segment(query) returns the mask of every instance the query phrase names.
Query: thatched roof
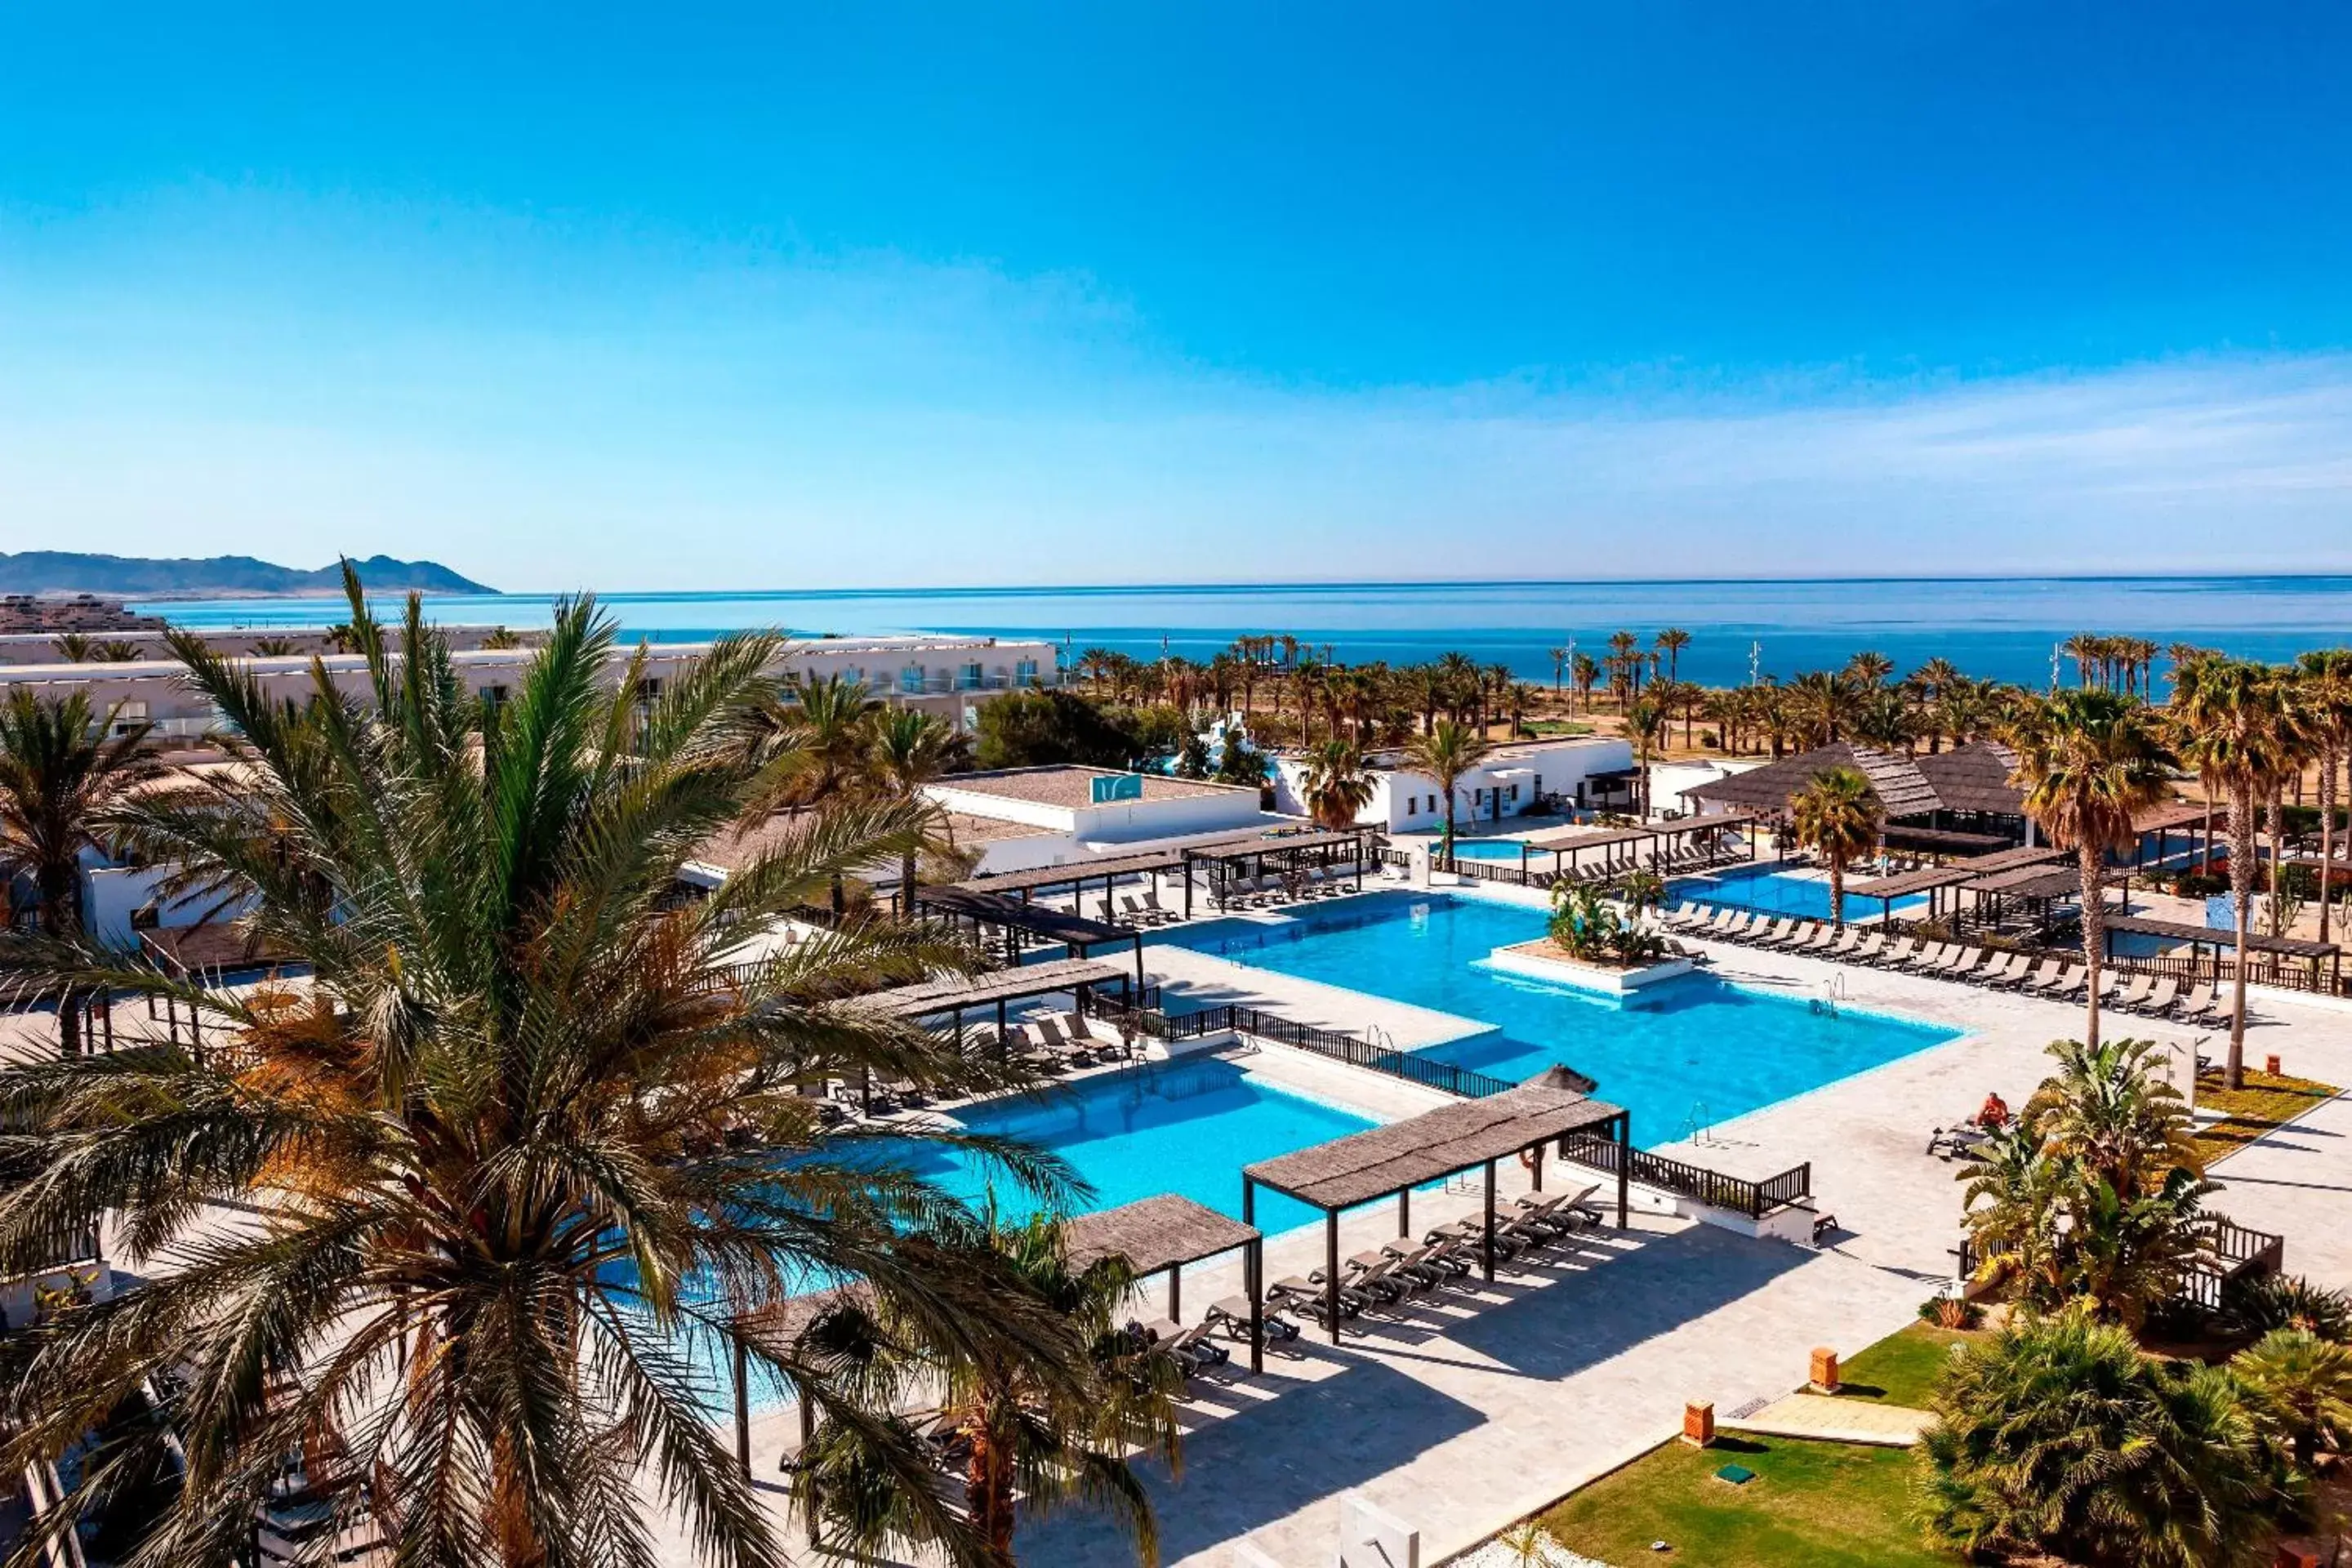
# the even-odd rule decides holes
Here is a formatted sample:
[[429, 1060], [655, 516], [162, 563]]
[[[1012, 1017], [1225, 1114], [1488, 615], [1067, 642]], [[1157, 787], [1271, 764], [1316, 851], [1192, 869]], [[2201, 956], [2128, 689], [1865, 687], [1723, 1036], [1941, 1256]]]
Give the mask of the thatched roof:
[[1131, 941], [1139, 934], [1133, 928], [1109, 923], [960, 884], [955, 886], [918, 888], [917, 901], [926, 909], [999, 926], [1014, 928], [1052, 942], [1084, 946], [1105, 942]]
[[1945, 752], [1919, 755], [1913, 762], [1946, 811], [2015, 816], [2022, 813], [2023, 791], [2010, 780], [2019, 759], [2010, 748], [1996, 742], [1978, 740]]
[[[2166, 940], [2226, 946], [2235, 942], [2233, 931], [2145, 918], [2111, 916], [2104, 922], [2107, 931], [2146, 934]], [[2340, 950], [2338, 944], [2295, 938], [2270, 936], [2249, 931], [2247, 944], [2250, 951], [2305, 959], [2334, 957]]]
[[2193, 826], [2203, 827], [2210, 816], [2217, 829], [2226, 826], [2228, 814], [2226, 806], [2210, 805], [2202, 802], [2168, 801], [2135, 814], [2133, 823], [2135, 833], [2141, 835]]
[[851, 1009], [875, 1012], [899, 1018], [917, 1018], [1052, 994], [1083, 985], [1116, 984], [1128, 978], [1130, 972], [1119, 964], [1099, 960], [1066, 959], [1004, 969], [969, 977], [959, 976], [913, 984], [856, 997], [844, 1005]]
[[1072, 1262], [1082, 1266], [1111, 1254], [1124, 1255], [1138, 1276], [1146, 1275], [1239, 1248], [1260, 1236], [1255, 1228], [1178, 1194], [1159, 1194], [1104, 1211], [1075, 1216], [1066, 1223], [1066, 1242]]
[[2063, 851], [2044, 846], [2007, 849], [1940, 867], [1930, 867], [1882, 878], [1848, 881], [1846, 890], [1850, 895], [1890, 899], [1973, 882], [1978, 879], [2020, 868], [2051, 864], [2066, 858]]
[[1939, 807], [1937, 795], [1913, 761], [1897, 754], [1840, 741], [1772, 763], [1692, 786], [1683, 792], [1685, 797], [1764, 814], [1786, 813], [1791, 798], [1822, 773], [1840, 767], [1855, 769], [1866, 777], [1884, 814], [1889, 820], [1928, 814]]
[[1501, 1094], [1468, 1100], [1244, 1168], [1250, 1179], [1316, 1206], [1332, 1210], [1364, 1203], [1520, 1152], [1568, 1133], [1598, 1129], [1624, 1113], [1618, 1106], [1590, 1098], [1575, 1085], [1591, 1082], [1565, 1068], [1554, 1068]]

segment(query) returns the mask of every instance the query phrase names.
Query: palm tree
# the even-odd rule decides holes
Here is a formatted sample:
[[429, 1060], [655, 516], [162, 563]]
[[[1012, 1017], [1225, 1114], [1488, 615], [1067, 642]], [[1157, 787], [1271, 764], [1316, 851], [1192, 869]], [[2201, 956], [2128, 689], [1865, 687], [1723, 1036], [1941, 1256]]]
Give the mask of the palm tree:
[[[764, 848], [704, 902], [675, 900], [680, 870], [786, 764], [756, 760], [774, 636], [725, 637], [640, 715], [634, 678], [606, 681], [614, 630], [586, 600], [564, 604], [507, 705], [474, 703], [415, 598], [396, 639], [382, 637], [345, 573], [373, 700], [364, 708], [321, 681], [306, 710], [279, 706], [250, 675], [182, 633], [173, 647], [229, 721], [235, 773], [123, 802], [110, 820], [142, 854], [251, 897], [250, 934], [310, 968], [304, 989], [208, 990], [74, 940], [18, 942], [0, 955], [6, 978], [165, 998], [205, 1017], [207, 1048], [161, 1039], [109, 1056], [0, 1068], [0, 1093], [32, 1177], [0, 1194], [0, 1273], [30, 1268], [44, 1237], [114, 1218], [132, 1260], [169, 1257], [173, 1267], [110, 1301], [72, 1306], [5, 1347], [11, 1466], [60, 1452], [153, 1375], [179, 1388], [172, 1431], [130, 1440], [157, 1453], [169, 1439], [184, 1481], [142, 1547], [154, 1562], [225, 1562], [251, 1545], [257, 1513], [299, 1453], [324, 1539], [367, 1530], [405, 1563], [568, 1568], [643, 1559], [654, 1506], [677, 1519], [698, 1559], [748, 1566], [782, 1560], [758, 1492], [706, 1416], [718, 1367], [737, 1356], [821, 1412], [894, 1475], [927, 1475], [922, 1447], [868, 1405], [824, 1350], [762, 1336], [763, 1311], [815, 1279], [870, 1295], [910, 1343], [1012, 1366], [1069, 1392], [1092, 1386], [1087, 1346], [1057, 1308], [967, 1237], [952, 1196], [868, 1140], [825, 1133], [795, 1084], [872, 1071], [947, 1095], [989, 1091], [1003, 1078], [919, 1029], [835, 999], [962, 966], [963, 953], [899, 927], [856, 926], [745, 964], [740, 942], [846, 868], [898, 854], [921, 825], [893, 803], [845, 805]], [[1038, 1204], [1073, 1195], [1064, 1167], [1015, 1145], [908, 1127], [916, 1148], [981, 1156]], [[994, 1562], [972, 1521], [911, 1490], [903, 1503], [961, 1563]], [[268, 1216], [252, 1227], [212, 1224], [213, 1205]]]
[[2047, 1152], [2126, 1194], [2156, 1190], [2175, 1169], [2201, 1176], [2203, 1164], [2193, 1138], [2193, 1121], [2186, 1100], [2157, 1069], [2163, 1049], [2155, 1041], [2126, 1039], [2104, 1043], [2060, 1041], [2047, 1048], [2058, 1067], [2038, 1088], [2021, 1118]]
[[1373, 798], [1375, 784], [1360, 748], [1352, 742], [1333, 738], [1312, 749], [1304, 778], [1304, 795], [1312, 819], [1320, 826], [1337, 831], [1351, 826]]
[[2286, 1329], [2274, 1331], [2231, 1360], [2229, 1369], [2243, 1389], [2257, 1426], [2291, 1455], [2296, 1475], [2308, 1479], [2322, 1447], [2341, 1452], [2352, 1439], [2352, 1347], [2325, 1340], [2305, 1330]]
[[1404, 758], [1407, 766], [1435, 780], [1444, 801], [1444, 820], [1439, 858], [1451, 868], [1455, 837], [1457, 784], [1461, 777], [1483, 762], [1491, 748], [1483, 735], [1451, 719], [1444, 719], [1426, 733], [1413, 738], [1405, 750]]
[[[40, 931], [55, 942], [73, 939], [83, 932], [81, 856], [107, 848], [106, 813], [157, 776], [158, 766], [143, 749], [152, 727], [143, 722], [117, 725], [113, 711], [98, 721], [86, 694], [79, 690], [60, 700], [38, 698], [20, 685], [0, 705], [0, 885], [12, 889], [19, 878], [30, 884]], [[79, 1049], [79, 1018], [75, 991], [59, 993], [58, 1009], [60, 1050], [69, 1057]]]
[[479, 645], [485, 650], [508, 650], [519, 647], [523, 644], [520, 636], [503, 625], [495, 625], [484, 635]]
[[1857, 687], [1869, 688], [1882, 685], [1894, 670], [1893, 661], [1885, 656], [1873, 650], [1862, 650], [1852, 656], [1843, 669], [1843, 674]]
[[[903, 708], [875, 715], [871, 721], [871, 762], [874, 776], [887, 796], [919, 810], [928, 804], [924, 787], [946, 774], [958, 761], [962, 742], [945, 721], [935, 715]], [[900, 910], [910, 920], [915, 910], [919, 846], [907, 847], [901, 854]], [[943, 820], [944, 811], [928, 815]]]
[[1589, 654], [1579, 651], [1572, 656], [1570, 668], [1572, 680], [1577, 689], [1579, 704], [1581, 710], [1589, 714], [1591, 710], [1591, 692], [1602, 676], [1601, 665]]
[[1650, 773], [1670, 719], [1667, 704], [1660, 700], [1655, 687], [1650, 695], [1635, 700], [1627, 711], [1624, 729], [1633, 747], [1638, 777], [1638, 813], [1641, 819], [1647, 821], [1651, 809]]
[[1867, 777], [1856, 769], [1840, 766], [1819, 773], [1790, 798], [1791, 826], [1797, 843], [1822, 856], [1830, 869], [1832, 929], [1842, 929], [1844, 879], [1847, 865], [1873, 852], [1878, 842], [1882, 819], [1881, 807]]
[[[1047, 1304], [1090, 1352], [1080, 1378], [1040, 1374], [1036, 1358], [989, 1345], [983, 1353], [938, 1353], [921, 1334], [905, 1335], [889, 1317], [852, 1300], [810, 1333], [870, 1387], [938, 1399], [938, 1421], [963, 1478], [964, 1508], [992, 1564], [1013, 1564], [1016, 1496], [1032, 1516], [1074, 1501], [1107, 1508], [1125, 1522], [1142, 1563], [1157, 1562], [1158, 1531], [1148, 1497], [1126, 1461], [1130, 1450], [1158, 1455], [1173, 1468], [1181, 1464], [1181, 1432], [1176, 1415], [1184, 1375], [1173, 1358], [1120, 1321], [1135, 1280], [1124, 1259], [1115, 1255], [1080, 1266], [1068, 1256], [1063, 1225], [1046, 1215], [1007, 1226], [989, 1214], [982, 1244], [1034, 1298]], [[797, 1477], [800, 1494], [821, 1508], [828, 1498], [845, 1500], [823, 1545], [865, 1557], [932, 1532], [928, 1521], [908, 1507], [908, 1479], [872, 1461], [873, 1451], [847, 1421], [830, 1421], [817, 1430]], [[929, 1507], [940, 1507], [929, 1477], [922, 1477]]]
[[2149, 1568], [2214, 1568], [2252, 1563], [2267, 1532], [2271, 1494], [2252, 1420], [2230, 1375], [2215, 1366], [2180, 1368], [2143, 1355], [2128, 1331], [2065, 1311], [2051, 1317], [2021, 1316], [1958, 1355], [1933, 1399], [1934, 1424], [1922, 1435], [1924, 1521], [1932, 1539], [1972, 1560], [2053, 1557], [2072, 1563], [2137, 1564]]
[[52, 639], [52, 647], [61, 661], [68, 663], [90, 662], [93, 658], [94, 639], [87, 634], [79, 631], [63, 633]]
[[2129, 849], [2137, 841], [2136, 817], [2165, 796], [2167, 754], [2147, 711], [2135, 700], [2105, 689], [2076, 688], [2023, 704], [2009, 728], [2009, 742], [2018, 757], [2011, 780], [2024, 791], [2023, 808], [2055, 847], [2075, 851], [2080, 885], [2081, 939], [2089, 981], [2084, 1041], [2094, 1047], [2099, 1044], [2102, 974], [2105, 955], [2105, 889], [2108, 852]]
[[257, 657], [289, 657], [295, 653], [296, 646], [291, 638], [272, 636], [257, 638], [253, 645], [253, 651]]
[[90, 658], [101, 662], [124, 663], [136, 661], [142, 656], [138, 643], [126, 639], [115, 638], [100, 642], [91, 650]]
[[1800, 674], [1786, 689], [1791, 720], [1801, 728], [1808, 749], [1828, 744], [1841, 739], [1843, 728], [1853, 710], [1856, 693], [1852, 683], [1825, 671], [1810, 671]]
[[[822, 812], [845, 805], [872, 778], [871, 719], [881, 710], [863, 683], [829, 673], [798, 684], [790, 705], [772, 698], [764, 709], [758, 749], [787, 763], [772, 773], [767, 788], [751, 799], [746, 810], [749, 824], [763, 821], [779, 810], [803, 809]], [[836, 921], [846, 912], [845, 868], [834, 872], [830, 883], [830, 904]]]
[[2225, 793], [2229, 803], [2229, 866], [2233, 907], [2234, 958], [2231, 1028], [2225, 1069], [2226, 1087], [2242, 1088], [2249, 923], [2258, 847], [2256, 809], [2284, 766], [2289, 715], [2284, 692], [2273, 668], [2248, 661], [2213, 658], [2192, 659], [2177, 666], [2169, 715], [2177, 734], [2176, 750], [2183, 763], [2198, 772], [2209, 797]]
[[1680, 653], [1689, 646], [1692, 640], [1690, 632], [1680, 628], [1669, 627], [1657, 634], [1654, 643], [1656, 648], [1667, 657], [1666, 679], [1670, 681], [1678, 680], [1678, 662]]
[[1572, 644], [1548, 649], [1548, 655], [1554, 666], [1554, 695], [1557, 699], [1560, 695], [1569, 662], [1574, 651]]
[[2307, 719], [2317, 752], [2321, 840], [2317, 939], [2324, 943], [2330, 940], [2331, 895], [2334, 880], [2335, 818], [2338, 801], [2337, 784], [2339, 771], [2352, 755], [2352, 649], [2337, 648], [2305, 653], [2301, 657], [2303, 694]]

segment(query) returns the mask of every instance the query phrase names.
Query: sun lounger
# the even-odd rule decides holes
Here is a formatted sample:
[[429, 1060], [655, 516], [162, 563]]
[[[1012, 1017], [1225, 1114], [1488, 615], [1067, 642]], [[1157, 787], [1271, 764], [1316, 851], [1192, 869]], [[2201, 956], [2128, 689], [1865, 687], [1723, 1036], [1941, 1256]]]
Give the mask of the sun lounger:
[[2215, 1001], [2216, 988], [2210, 982], [2200, 982], [2195, 984], [2177, 1004], [2176, 1016], [2184, 1020], [2200, 1020]]
[[[1300, 1276], [1293, 1276], [1275, 1282], [1266, 1289], [1269, 1299], [1278, 1301], [1285, 1310], [1302, 1313], [1328, 1329], [1331, 1326], [1327, 1316], [1327, 1294], [1323, 1286]], [[1343, 1321], [1357, 1317], [1370, 1301], [1370, 1298], [1351, 1291], [1343, 1284], [1338, 1291], [1339, 1316]]]
[[1138, 1326], [1143, 1338], [1157, 1351], [1173, 1359], [1188, 1378], [1212, 1365], [1222, 1364], [1230, 1360], [1230, 1352], [1210, 1338], [1211, 1325], [1205, 1321], [1186, 1329], [1165, 1318]]
[[[1250, 1302], [1244, 1295], [1222, 1300], [1209, 1306], [1204, 1321], [1235, 1341], [1246, 1342], [1251, 1336], [1251, 1318]], [[1264, 1338], [1269, 1342], [1279, 1342], [1296, 1340], [1301, 1331], [1297, 1323], [1280, 1315], [1278, 1309], [1269, 1305], [1261, 1310], [1260, 1320]]]
[[[1400, 1260], [1379, 1248], [1358, 1254], [1343, 1261], [1344, 1283], [1384, 1303], [1391, 1303], [1425, 1285], [1419, 1278], [1398, 1273]], [[1320, 1270], [1309, 1276], [1311, 1280], [1319, 1277]]]
[[1977, 1124], [1966, 1122], [1948, 1128], [1936, 1128], [1931, 1133], [1926, 1152], [1929, 1156], [1939, 1156], [1947, 1160], [1971, 1155], [1977, 1149], [1990, 1139], [1991, 1133]]
[[1797, 922], [1791, 918], [1781, 918], [1773, 922], [1769, 929], [1762, 933], [1757, 939], [1759, 945], [1769, 948], [1778, 948], [1785, 945], [1792, 939]]
[[2134, 1010], [2147, 1016], [2160, 1016], [2170, 1011], [2179, 998], [2179, 982], [2176, 977], [2159, 977], [2147, 995], [2134, 1004]]
[[2087, 971], [2084, 966], [2069, 964], [2058, 982], [2048, 994], [2054, 998], [2072, 1000], [2081, 999], [2087, 988]]
[[2231, 994], [2217, 985], [2209, 988], [2212, 993], [2201, 1006], [2192, 1013], [2184, 1009], [2180, 1016], [2190, 1021], [2217, 1026], [2231, 1021], [2233, 1005]]
[[2131, 977], [2129, 984], [2118, 989], [2111, 989], [2105, 1004], [2121, 1011], [2136, 1011], [2146, 999], [2153, 984], [2153, 977], [2142, 974]]
[[2056, 959], [2045, 959], [2032, 977], [2021, 983], [2019, 989], [2030, 994], [2046, 994], [2058, 984], [2064, 968], [2063, 961]]
[[[1483, 1215], [1472, 1215], [1424, 1233], [1424, 1243], [1458, 1242], [1466, 1244], [1474, 1258], [1482, 1246], [1485, 1232]], [[1523, 1243], [1511, 1237], [1506, 1229], [1504, 1217], [1498, 1211], [1496, 1220], [1496, 1251], [1498, 1258], [1511, 1258], [1523, 1248]]]
[[1880, 967], [1888, 968], [1905, 967], [1919, 948], [1916, 938], [1905, 936], [1896, 938], [1874, 961]]
[[1948, 960], [1952, 952], [1951, 944], [1937, 943], [1923, 948], [1903, 966], [1915, 972], [1930, 973], [1943, 966]]
[[1465, 1256], [1461, 1243], [1452, 1240], [1411, 1246], [1401, 1239], [1384, 1244], [1382, 1250], [1397, 1261], [1399, 1271], [1424, 1279], [1433, 1287], [1465, 1277], [1474, 1266], [1473, 1260]]
[[2003, 986], [2011, 980], [2021, 955], [2003, 952], [1991, 955], [1991, 960], [1969, 977], [1975, 983], [1991, 987]]
[[1807, 953], [1817, 953], [1829, 948], [1843, 933], [1829, 924], [1816, 924], [1808, 929], [1792, 946], [1792, 951]]
[[1937, 972], [1939, 977], [1958, 981], [1972, 980], [1976, 976], [1979, 966], [1989, 955], [1987, 950], [1961, 945]]
[[1887, 939], [1884, 931], [1874, 929], [1864, 933], [1855, 946], [1847, 953], [1841, 955], [1845, 961], [1859, 963], [1877, 963], [1886, 951]]
[[1822, 955], [1832, 959], [1843, 959], [1851, 955], [1860, 944], [1863, 933], [1858, 928], [1850, 926], [1836, 934], [1835, 939], [1823, 949]]

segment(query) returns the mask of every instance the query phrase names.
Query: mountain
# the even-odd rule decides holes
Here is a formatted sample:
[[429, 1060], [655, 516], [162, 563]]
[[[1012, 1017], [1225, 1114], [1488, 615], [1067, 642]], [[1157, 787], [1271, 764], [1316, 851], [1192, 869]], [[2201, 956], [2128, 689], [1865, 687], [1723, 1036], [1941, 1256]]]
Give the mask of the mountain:
[[[154, 559], [62, 552], [27, 552], [13, 554], [0, 552], [0, 593], [79, 592], [150, 597], [234, 595], [288, 595], [339, 593], [342, 587], [340, 563], [308, 572], [239, 555], [194, 559]], [[381, 554], [354, 563], [364, 586], [373, 590], [416, 590], [435, 594], [491, 594], [497, 591], [466, 578], [432, 561], [404, 562]]]

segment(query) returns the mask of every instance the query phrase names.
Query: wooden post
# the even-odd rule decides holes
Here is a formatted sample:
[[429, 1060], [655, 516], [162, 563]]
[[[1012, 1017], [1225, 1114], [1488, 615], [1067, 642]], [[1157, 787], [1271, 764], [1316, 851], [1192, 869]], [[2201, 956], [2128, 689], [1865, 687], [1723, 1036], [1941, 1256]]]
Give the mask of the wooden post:
[[1618, 1148], [1617, 1173], [1617, 1227], [1622, 1231], [1629, 1227], [1630, 1155], [1630, 1112], [1623, 1112], [1617, 1118]]
[[1171, 1321], [1181, 1324], [1181, 1264], [1171, 1266], [1169, 1273], [1168, 1315]]
[[1407, 1187], [1399, 1191], [1398, 1233], [1399, 1238], [1409, 1238], [1411, 1232], [1411, 1188]]
[[1482, 1268], [1484, 1279], [1491, 1283], [1495, 1277], [1496, 1209], [1496, 1170], [1495, 1162], [1491, 1160], [1485, 1163], [1485, 1202], [1482, 1237]]
[[1340, 1342], [1339, 1312], [1339, 1225], [1338, 1209], [1326, 1210], [1326, 1239], [1327, 1243], [1326, 1286], [1327, 1321], [1330, 1339], [1335, 1345]]
[[1246, 1245], [1244, 1254], [1244, 1271], [1251, 1314], [1250, 1328], [1251, 1371], [1255, 1373], [1263, 1373], [1264, 1332], [1263, 1290], [1263, 1238], [1253, 1237]]

